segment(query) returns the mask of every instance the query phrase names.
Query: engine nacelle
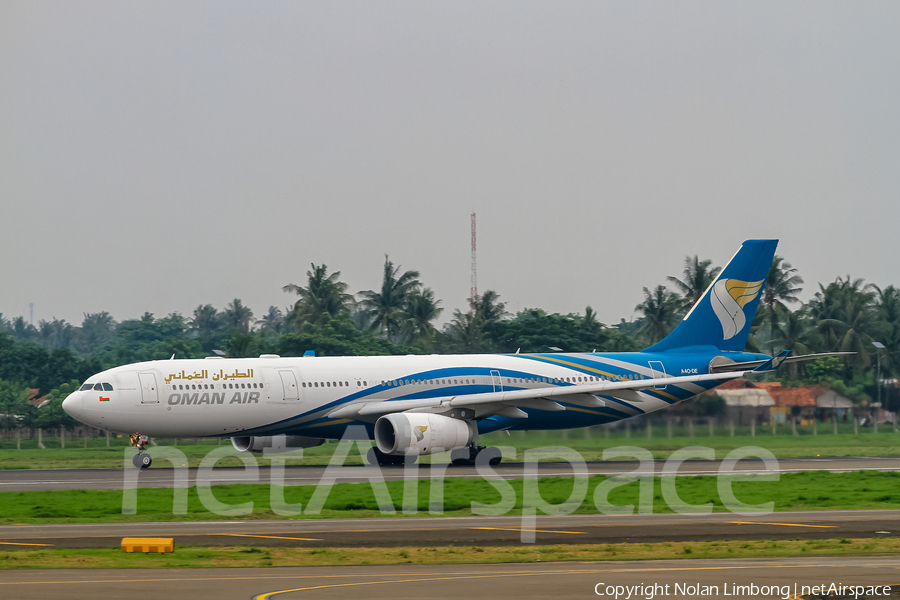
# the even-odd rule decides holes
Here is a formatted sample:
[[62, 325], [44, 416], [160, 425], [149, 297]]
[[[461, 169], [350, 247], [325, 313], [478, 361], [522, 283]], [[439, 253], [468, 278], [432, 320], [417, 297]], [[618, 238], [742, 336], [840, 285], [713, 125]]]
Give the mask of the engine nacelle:
[[438, 453], [468, 445], [477, 438], [477, 427], [474, 421], [467, 421], [429, 413], [393, 413], [381, 417], [375, 422], [374, 433], [376, 445], [382, 453], [394, 455], [421, 455]]
[[315, 447], [323, 444], [325, 440], [321, 438], [313, 438], [302, 436], [277, 435], [279, 436], [255, 436], [233, 437], [231, 439], [233, 447], [240, 452], [267, 453], [272, 453], [287, 452], [295, 449]]

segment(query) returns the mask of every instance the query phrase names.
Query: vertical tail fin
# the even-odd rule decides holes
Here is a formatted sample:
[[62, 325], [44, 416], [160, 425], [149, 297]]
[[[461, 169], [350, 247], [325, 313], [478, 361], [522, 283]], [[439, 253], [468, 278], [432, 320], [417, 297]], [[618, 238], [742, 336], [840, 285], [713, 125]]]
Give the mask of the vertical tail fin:
[[744, 351], [749, 332], [774, 255], [778, 240], [749, 240], [744, 242], [739, 250], [671, 334], [645, 351], [660, 352], [694, 346], [712, 346], [723, 351]]

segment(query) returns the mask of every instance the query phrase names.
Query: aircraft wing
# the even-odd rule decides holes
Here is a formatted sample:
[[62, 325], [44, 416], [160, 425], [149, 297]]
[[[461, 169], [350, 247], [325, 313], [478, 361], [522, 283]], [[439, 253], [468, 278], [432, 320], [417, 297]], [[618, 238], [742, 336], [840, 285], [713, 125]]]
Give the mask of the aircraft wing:
[[583, 407], [602, 407], [606, 404], [594, 394], [612, 395], [627, 401], [640, 402], [644, 400], [636, 391], [664, 386], [707, 381], [719, 381], [743, 377], [748, 370], [722, 373], [622, 381], [606, 381], [583, 385], [559, 387], [549, 387], [419, 399], [388, 401], [362, 401], [343, 406], [328, 413], [328, 418], [345, 418], [372, 421], [385, 414], [410, 411], [423, 412], [447, 411], [455, 408], [474, 409], [479, 416], [498, 414], [522, 419], [527, 415], [517, 408], [536, 408], [546, 410], [565, 410], [556, 400]]
[[[751, 371], [774, 359], [764, 360], [741, 362], [726, 362], [710, 365], [710, 373], [722, 373], [736, 371]], [[825, 353], [796, 356], [789, 356], [782, 358], [774, 366], [775, 368], [784, 364], [812, 360], [820, 358], [844, 356], [856, 354], [855, 352], [833, 352], [831, 353]]]

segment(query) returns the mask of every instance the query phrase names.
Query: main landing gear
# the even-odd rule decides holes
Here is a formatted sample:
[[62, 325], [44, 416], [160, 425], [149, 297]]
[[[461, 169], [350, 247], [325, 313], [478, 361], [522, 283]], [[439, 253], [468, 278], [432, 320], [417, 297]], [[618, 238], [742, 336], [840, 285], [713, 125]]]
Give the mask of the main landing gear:
[[137, 448], [138, 452], [133, 458], [133, 463], [136, 468], [141, 469], [145, 469], [150, 467], [152, 463], [151, 457], [145, 453], [145, 447], [149, 440], [148, 436], [137, 433], [135, 433], [130, 436], [131, 445]]
[[499, 465], [502, 460], [502, 454], [499, 448], [495, 447], [488, 447], [473, 445], [462, 448], [458, 448], [451, 451], [451, 460], [453, 465], [458, 466], [476, 466], [476, 459], [479, 462], [486, 460], [489, 465], [494, 466]]

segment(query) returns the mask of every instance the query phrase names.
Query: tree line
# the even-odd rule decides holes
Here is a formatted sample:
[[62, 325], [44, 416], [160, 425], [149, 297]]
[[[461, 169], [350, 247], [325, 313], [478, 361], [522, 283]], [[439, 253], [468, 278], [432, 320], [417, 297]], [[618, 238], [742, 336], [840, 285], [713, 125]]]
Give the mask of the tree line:
[[[20, 317], [10, 320], [0, 315], [0, 410], [5, 415], [19, 414], [30, 388], [58, 403], [62, 400], [61, 386], [69, 387], [104, 369], [133, 362], [170, 358], [197, 358], [217, 353], [232, 357], [249, 357], [270, 353], [296, 357], [311, 349], [318, 355], [372, 355], [442, 353], [589, 351], [636, 351], [667, 336], [721, 271], [708, 260], [686, 256], [683, 273], [651, 289], [643, 288], [643, 299], [635, 308], [638, 318], [609, 325], [600, 322], [590, 305], [582, 313], [558, 314], [530, 307], [511, 315], [497, 293], [489, 290], [469, 302], [468, 310], [455, 310], [449, 322], [439, 329], [434, 325], [444, 309], [432, 290], [422, 283], [419, 271], [403, 269], [385, 257], [380, 288], [350, 294], [338, 271], [329, 272], [327, 265], [311, 264], [303, 281], [282, 286], [292, 299], [285, 310], [272, 306], [259, 318], [238, 298], [220, 310], [209, 304], [198, 305], [188, 318], [176, 312], [160, 318], [150, 313], [117, 323], [108, 312], [85, 314], [80, 327], [61, 320], [41, 321], [36, 328]], [[820, 286], [808, 303], [798, 301], [804, 279], [781, 256], [774, 257], [748, 343], [749, 350], [773, 354], [788, 348], [796, 354], [836, 351], [857, 352], [851, 359], [804, 362], [780, 376], [796, 383], [826, 383], [856, 399], [874, 398], [878, 362], [884, 379], [895, 376], [900, 365], [900, 292], [894, 286], [880, 287], [848, 276]], [[891, 394], [888, 405], [899, 404]], [[877, 350], [872, 342], [885, 345]]]

